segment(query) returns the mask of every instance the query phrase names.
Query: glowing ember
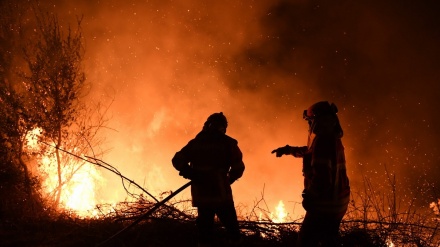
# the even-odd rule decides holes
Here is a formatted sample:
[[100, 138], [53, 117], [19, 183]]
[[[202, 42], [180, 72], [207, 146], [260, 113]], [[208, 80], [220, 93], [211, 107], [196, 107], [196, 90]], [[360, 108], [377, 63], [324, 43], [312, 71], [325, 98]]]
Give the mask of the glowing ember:
[[439, 215], [440, 213], [440, 209], [439, 211], [440, 205], [440, 200], [439, 198], [437, 202], [434, 202], [430, 203], [430, 207], [433, 211], [435, 215]]

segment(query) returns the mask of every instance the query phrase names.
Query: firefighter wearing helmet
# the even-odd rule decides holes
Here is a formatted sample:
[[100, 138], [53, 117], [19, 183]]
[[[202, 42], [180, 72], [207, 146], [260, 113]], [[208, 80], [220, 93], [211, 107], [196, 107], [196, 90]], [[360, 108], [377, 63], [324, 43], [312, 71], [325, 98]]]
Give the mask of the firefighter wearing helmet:
[[318, 246], [338, 246], [339, 225], [347, 210], [350, 194], [349, 180], [346, 171], [344, 148], [341, 140], [343, 133], [337, 114], [338, 110], [335, 104], [325, 101], [321, 101], [314, 104], [304, 111], [303, 116], [309, 125], [308, 142], [307, 146], [294, 147], [288, 145], [276, 149], [272, 151], [278, 157], [285, 155], [291, 155], [303, 159], [304, 189], [302, 195], [303, 199], [302, 204], [306, 212], [299, 234], [298, 241], [298, 246], [305, 246], [309, 247]]
[[226, 117], [221, 112], [210, 115], [204, 124], [202, 131], [193, 139], [179, 151], [175, 155], [172, 160], [173, 167], [180, 172], [179, 175], [192, 180], [191, 188], [192, 202], [193, 206], [197, 208], [198, 215], [196, 222], [199, 240], [199, 246], [211, 246], [213, 239], [214, 218], [216, 214], [225, 227], [229, 234], [231, 244], [233, 243], [237, 244], [241, 241], [241, 237], [232, 193], [231, 184], [242, 176], [245, 166], [242, 160], [242, 153], [239, 148], [236, 140], [226, 135], [226, 131], [228, 124]]

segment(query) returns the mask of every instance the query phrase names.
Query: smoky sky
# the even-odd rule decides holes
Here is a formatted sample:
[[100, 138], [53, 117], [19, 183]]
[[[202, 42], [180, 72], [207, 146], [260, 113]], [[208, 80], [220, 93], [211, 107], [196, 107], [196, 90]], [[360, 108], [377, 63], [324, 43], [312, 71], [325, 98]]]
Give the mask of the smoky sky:
[[204, 121], [211, 113], [222, 111], [229, 119], [228, 134], [237, 139], [243, 152], [246, 169], [244, 176], [233, 187], [236, 201], [251, 201], [262, 193], [271, 205], [281, 199], [290, 203], [288, 207], [295, 206], [301, 192], [301, 162], [291, 157], [275, 158], [269, 151], [283, 145], [307, 145], [307, 125], [302, 119], [302, 111], [317, 101], [327, 100], [336, 104], [343, 129], [348, 171], [354, 189], [359, 189], [365, 176], [381, 184], [386, 169], [396, 176], [398, 183], [407, 189], [404, 196], [413, 197], [422, 190], [429, 196], [438, 184], [439, 168], [439, 120], [437, 107], [440, 96], [439, 76], [440, 38], [439, 4], [428, 1], [218, 1], [79, 1], [41, 1], [41, 8], [56, 14], [64, 25], [73, 24], [78, 16], [82, 16], [82, 29], [86, 49], [84, 67], [89, 82], [93, 85], [88, 100], [114, 100], [110, 108], [111, 120], [109, 124], [114, 131], [105, 132], [109, 151], [105, 159], [135, 180], [154, 190], [162, 191], [174, 189], [184, 182], [173, 169], [170, 161], [173, 155], [200, 131]]
[[[438, 175], [438, 128], [439, 120], [435, 113], [439, 94], [439, 49], [437, 45], [440, 36], [439, 20], [435, 13], [439, 8], [439, 4], [419, 3], [408, 1], [355, 3], [351, 1], [341, 1], [329, 3], [321, 1], [295, 2], [285, 1], [268, 7], [266, 15], [258, 19], [264, 33], [261, 41], [238, 55], [239, 59], [255, 58], [253, 63], [247, 63], [251, 72], [246, 76], [257, 75], [256, 83], [239, 83], [237, 87], [248, 87], [253, 88], [264, 87], [265, 75], [277, 75], [281, 77], [276, 83], [276, 89], [271, 96], [274, 108], [282, 108], [285, 114], [300, 112], [294, 108], [296, 101], [309, 98], [309, 102], [321, 98], [335, 102], [341, 110], [340, 116], [345, 124], [348, 156], [354, 172], [353, 176], [360, 175], [372, 178], [376, 172], [383, 173], [383, 168], [396, 172], [401, 185], [416, 188], [426, 187], [429, 182], [433, 183]], [[284, 93], [285, 97], [276, 98]]]

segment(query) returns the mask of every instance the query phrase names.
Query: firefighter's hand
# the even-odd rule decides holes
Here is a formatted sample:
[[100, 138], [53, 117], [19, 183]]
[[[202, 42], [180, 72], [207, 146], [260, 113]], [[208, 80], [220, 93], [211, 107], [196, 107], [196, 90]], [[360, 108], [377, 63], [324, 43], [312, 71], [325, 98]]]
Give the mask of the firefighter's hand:
[[182, 169], [179, 173], [179, 175], [187, 179], [192, 180], [196, 178], [196, 173], [193, 168], [189, 167], [188, 167], [184, 169]]
[[288, 145], [286, 145], [286, 146], [278, 148], [272, 151], [271, 153], [275, 153], [276, 155], [276, 157], [281, 157], [282, 155], [286, 155], [291, 154], [291, 151], [292, 147]]

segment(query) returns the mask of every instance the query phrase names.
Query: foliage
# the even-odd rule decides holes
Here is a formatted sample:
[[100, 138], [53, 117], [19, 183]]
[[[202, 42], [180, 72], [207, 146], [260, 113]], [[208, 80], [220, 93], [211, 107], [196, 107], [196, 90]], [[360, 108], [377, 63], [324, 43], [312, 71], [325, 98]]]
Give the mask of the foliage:
[[55, 15], [46, 14], [36, 10], [37, 28], [36, 37], [37, 43], [28, 45], [25, 49], [25, 60], [29, 69], [29, 74], [24, 76], [27, 80], [26, 87], [29, 93], [29, 108], [33, 109], [33, 119], [39, 127], [43, 128], [46, 137], [58, 142], [60, 135], [66, 135], [66, 128], [72, 124], [77, 114], [77, 106], [80, 97], [84, 90], [85, 84], [85, 75], [82, 70], [81, 63], [84, 50], [81, 32], [81, 22], [79, 19], [77, 25], [77, 29], [74, 33], [69, 26], [67, 35], [64, 35]]
[[1, 204], [0, 211], [1, 217], [13, 217], [27, 215], [35, 215], [36, 212], [41, 212], [42, 205], [36, 192], [39, 184], [31, 174], [26, 163], [28, 158], [23, 150], [26, 134], [32, 128], [32, 124], [29, 120], [29, 112], [25, 106], [25, 97], [23, 88], [20, 87], [19, 78], [17, 74], [20, 63], [18, 55], [23, 44], [24, 28], [23, 18], [26, 7], [15, 2], [1, 1], [0, 6], [0, 96], [0, 134], [0, 175], [2, 183], [0, 189], [0, 196]]

